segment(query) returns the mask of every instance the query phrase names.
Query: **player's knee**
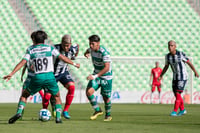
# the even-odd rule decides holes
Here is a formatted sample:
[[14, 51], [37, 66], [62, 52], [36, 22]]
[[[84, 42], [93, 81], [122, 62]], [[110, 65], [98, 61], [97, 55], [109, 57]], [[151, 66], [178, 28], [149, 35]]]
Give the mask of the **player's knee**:
[[104, 96], [103, 99], [105, 103], [106, 104], [110, 102], [110, 98]]
[[50, 100], [51, 96], [51, 94], [49, 93], [45, 93], [44, 96], [44, 100], [45, 102]]
[[87, 96], [91, 96], [94, 92], [94, 89], [92, 88], [87, 88], [86, 90], [86, 94]]
[[60, 93], [58, 93], [55, 95], [54, 96], [56, 103], [57, 104], [61, 104], [61, 102]]
[[68, 88], [68, 94], [74, 95], [75, 89], [75, 85], [73, 84], [74, 85], [70, 85]]
[[26, 90], [25, 89], [22, 93], [22, 96], [20, 97], [28, 98], [30, 95], [30, 93]]

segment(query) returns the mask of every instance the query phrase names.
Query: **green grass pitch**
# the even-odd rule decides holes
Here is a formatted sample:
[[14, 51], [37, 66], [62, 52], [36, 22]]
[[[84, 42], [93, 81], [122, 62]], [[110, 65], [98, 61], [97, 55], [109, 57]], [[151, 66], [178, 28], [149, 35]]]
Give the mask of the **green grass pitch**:
[[[89, 104], [71, 104], [70, 110], [71, 120], [66, 120], [62, 117], [63, 123], [61, 124], [56, 124], [53, 118], [47, 122], [40, 122], [38, 119], [38, 113], [41, 108], [41, 104], [34, 104], [28, 103], [25, 109], [23, 120], [19, 120], [12, 124], [7, 124], [9, 118], [15, 114], [17, 104], [0, 104], [0, 133], [196, 133], [200, 132], [200, 105], [185, 105], [188, 113], [186, 115], [179, 117], [173, 117], [169, 116], [170, 113], [174, 105], [150, 104], [112, 104], [112, 114], [113, 120], [109, 122], [103, 122], [104, 116], [100, 116], [94, 121], [89, 120], [89, 116], [94, 112]], [[104, 105], [100, 104], [101, 108], [104, 109]]]

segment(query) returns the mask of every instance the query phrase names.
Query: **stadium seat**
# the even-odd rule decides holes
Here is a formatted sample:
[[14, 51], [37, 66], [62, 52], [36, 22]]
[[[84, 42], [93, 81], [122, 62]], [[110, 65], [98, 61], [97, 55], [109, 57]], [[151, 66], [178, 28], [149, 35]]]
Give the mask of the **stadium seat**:
[[[198, 55], [200, 41], [199, 36], [199, 29], [200, 25], [199, 17], [189, 5], [186, 1], [177, 0], [163, 1], [156, 1], [152, 0], [148, 1], [143, 0], [126, 3], [119, 0], [115, 1], [108, 1], [104, 0], [100, 1], [96, 0], [91, 2], [90, 0], [63, 1], [63, 0], [52, 1], [42, 0], [39, 1], [25, 0], [30, 7], [36, 17], [48, 34], [53, 43], [59, 43], [62, 35], [68, 33], [73, 37], [73, 42], [80, 44], [80, 51], [79, 55], [83, 56], [84, 50], [88, 48], [88, 37], [92, 34], [99, 34], [101, 37], [101, 42], [105, 47], [110, 48], [111, 56], [126, 57], [130, 56], [153, 57], [155, 56], [160, 57], [164, 57], [167, 52], [168, 54], [167, 43], [169, 40], [174, 39], [178, 44], [178, 49], [180, 48], [186, 52], [188, 56], [192, 56], [196, 61], [194, 66], [200, 67], [200, 58]], [[5, 43], [11, 41], [13, 45], [12, 49], [16, 50], [17, 56], [22, 57], [20, 48], [24, 50], [31, 41], [25, 30], [7, 1], [3, 1], [1, 11], [2, 20], [7, 20], [2, 22], [4, 29], [1, 30], [7, 34], [3, 35], [2, 43]], [[130, 76], [131, 81], [134, 80], [132, 87], [120, 86], [121, 82], [114, 82], [113, 89], [122, 88], [146, 88], [145, 82], [143, 79], [147, 74], [149, 78], [149, 71], [152, 66], [144, 63], [145, 67], [141, 70], [142, 66], [133, 64], [123, 67], [122, 68], [120, 63], [113, 62], [113, 69], [115, 72], [117, 79], [122, 79], [125, 85], [131, 82], [120, 77], [130, 72], [128, 75], [136, 75], [137, 77], [132, 77]], [[78, 71], [76, 69], [72, 69], [78, 76], [85, 86], [87, 85], [86, 75], [92, 72], [94, 66], [85, 64], [83, 65], [84, 69], [80, 68]], [[144, 74], [142, 79], [137, 78], [143, 72]], [[166, 90], [172, 87], [167, 82]], [[189, 40], [191, 44], [188, 49], [187, 43]], [[171, 76], [170, 74], [166, 78], [170, 80]], [[197, 84], [193, 87], [198, 89]], [[9, 52], [11, 49], [5, 47]], [[15, 30], [8, 30], [10, 29], [17, 29]], [[14, 39], [9, 39], [13, 37], [14, 35]], [[13, 34], [9, 34], [11, 31]]]

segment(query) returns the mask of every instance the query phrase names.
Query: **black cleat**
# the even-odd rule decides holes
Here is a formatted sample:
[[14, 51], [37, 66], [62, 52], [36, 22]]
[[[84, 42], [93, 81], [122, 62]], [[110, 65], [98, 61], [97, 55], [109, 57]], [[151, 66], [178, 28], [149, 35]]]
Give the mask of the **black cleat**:
[[20, 118], [22, 117], [22, 114], [20, 113], [15, 114], [13, 117], [11, 117], [8, 122], [10, 124], [12, 124]]
[[61, 118], [56, 118], [56, 123], [62, 123], [62, 122]]

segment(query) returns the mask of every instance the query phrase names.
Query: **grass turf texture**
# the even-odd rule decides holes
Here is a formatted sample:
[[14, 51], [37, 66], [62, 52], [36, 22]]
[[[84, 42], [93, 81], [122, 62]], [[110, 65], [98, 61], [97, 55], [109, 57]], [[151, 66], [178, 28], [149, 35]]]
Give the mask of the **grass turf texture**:
[[[103, 122], [104, 115], [97, 118], [97, 120], [92, 121], [88, 119], [93, 113], [92, 107], [88, 104], [71, 104], [70, 111], [71, 119], [69, 120], [62, 118], [63, 122], [62, 124], [56, 124], [53, 118], [47, 122], [40, 122], [38, 119], [38, 113], [41, 108], [41, 104], [34, 104], [28, 103], [26, 107], [24, 115], [23, 120], [19, 120], [12, 124], [7, 124], [9, 118], [15, 114], [17, 104], [7, 104], [0, 104], [0, 133], [42, 133], [46, 132], [51, 133], [95, 133], [93, 132], [100, 133], [162, 133], [198, 133], [200, 130], [200, 105], [186, 105], [187, 113], [186, 115], [179, 117], [173, 117], [169, 116], [170, 112], [172, 111], [173, 105], [151, 104], [112, 104], [112, 114], [113, 120], [109, 122]], [[101, 108], [104, 109], [104, 104], [100, 104]]]

